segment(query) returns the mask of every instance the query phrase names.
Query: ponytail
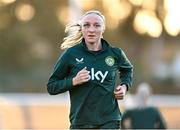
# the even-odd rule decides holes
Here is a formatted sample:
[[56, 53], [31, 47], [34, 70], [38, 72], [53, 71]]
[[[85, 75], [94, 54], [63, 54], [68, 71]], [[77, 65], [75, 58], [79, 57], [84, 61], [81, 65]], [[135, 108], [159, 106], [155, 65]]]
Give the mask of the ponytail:
[[61, 45], [61, 49], [66, 49], [71, 47], [77, 44], [81, 41], [83, 37], [82, 36], [81, 27], [80, 23], [76, 22], [78, 23], [71, 23], [67, 25], [66, 26], [65, 33], [66, 33], [69, 35], [67, 36], [63, 39], [63, 43]]

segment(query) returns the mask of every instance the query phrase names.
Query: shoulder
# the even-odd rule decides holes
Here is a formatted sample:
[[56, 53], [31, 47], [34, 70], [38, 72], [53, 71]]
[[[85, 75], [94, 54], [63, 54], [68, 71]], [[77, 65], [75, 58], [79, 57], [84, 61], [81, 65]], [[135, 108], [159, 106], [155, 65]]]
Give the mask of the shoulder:
[[82, 48], [82, 44], [84, 43], [81, 42], [79, 43], [78, 43], [75, 45], [69, 48], [69, 50], [74, 50], [81, 49]]
[[120, 54], [122, 49], [114, 46], [110, 43], [103, 39], [102, 40], [104, 48], [109, 50], [113, 53], [118, 55], [119, 54]]
[[119, 58], [120, 57], [124, 57], [125, 54], [123, 50], [121, 49], [123, 48], [113, 47], [115, 46], [110, 46], [110, 48], [112, 52], [115, 56]]
[[119, 55], [121, 55], [123, 50], [122, 49], [117, 47], [111, 46], [111, 50], [115, 53]]
[[128, 110], [124, 111], [123, 116], [130, 116], [134, 114], [135, 113], [137, 113], [137, 110], [135, 109], [126, 109]]
[[154, 113], [159, 113], [159, 109], [156, 107], [154, 106], [151, 106], [147, 107], [148, 112], [149, 111], [152, 111]]
[[66, 56], [70, 56], [77, 52], [78, 51], [82, 48], [80, 43], [79, 43], [74, 46], [64, 50], [61, 54], [62, 55]]
[[113, 46], [112, 45], [112, 44], [107, 42], [107, 41], [104, 40], [107, 45], [108, 43], [108, 49], [109, 47], [108, 51], [109, 49], [109, 53], [111, 53], [116, 60], [119, 61], [126, 61], [127, 59], [127, 58], [122, 48], [117, 47]]

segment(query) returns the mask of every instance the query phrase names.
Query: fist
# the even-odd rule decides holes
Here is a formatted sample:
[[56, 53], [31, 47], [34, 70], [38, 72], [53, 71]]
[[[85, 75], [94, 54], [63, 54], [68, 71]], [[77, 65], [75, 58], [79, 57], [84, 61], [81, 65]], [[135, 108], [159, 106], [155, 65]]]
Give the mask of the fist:
[[117, 86], [114, 92], [114, 95], [117, 100], [121, 100], [124, 99], [124, 98], [126, 94], [127, 89], [126, 85], [120, 85], [118, 86]]
[[90, 79], [90, 74], [89, 76], [90, 71], [86, 70], [87, 68], [88, 67], [84, 67], [83, 69], [79, 71], [75, 77], [73, 79], [73, 86], [79, 85], [89, 81]]

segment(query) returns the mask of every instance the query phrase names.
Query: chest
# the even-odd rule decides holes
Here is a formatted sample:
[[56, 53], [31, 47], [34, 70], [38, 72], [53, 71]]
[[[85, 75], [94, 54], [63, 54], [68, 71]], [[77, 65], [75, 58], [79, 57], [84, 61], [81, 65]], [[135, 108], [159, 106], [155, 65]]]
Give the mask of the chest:
[[84, 54], [78, 55], [74, 55], [72, 59], [71, 57], [71, 75], [75, 75], [74, 76], [81, 70], [85, 67], [86, 67], [88, 71], [90, 71], [91, 80], [95, 80], [101, 82], [101, 83], [105, 81], [109, 81], [114, 79], [117, 71], [118, 69], [117, 65], [117, 61], [114, 55], [110, 53], [103, 53], [101, 54], [93, 55], [95, 54], [90, 54], [82, 55]]

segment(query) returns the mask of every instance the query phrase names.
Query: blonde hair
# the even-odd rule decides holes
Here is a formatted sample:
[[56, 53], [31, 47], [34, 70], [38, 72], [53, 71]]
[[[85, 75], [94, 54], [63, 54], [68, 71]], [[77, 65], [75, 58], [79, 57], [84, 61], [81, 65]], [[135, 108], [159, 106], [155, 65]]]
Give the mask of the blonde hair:
[[63, 39], [63, 43], [61, 45], [61, 49], [64, 49], [69, 48], [81, 42], [83, 38], [83, 36], [81, 30], [82, 29], [81, 20], [86, 16], [90, 14], [96, 14], [101, 17], [105, 25], [105, 17], [101, 14], [102, 13], [96, 10], [92, 10], [87, 12], [86, 12], [79, 21], [67, 24], [65, 29], [65, 33], [67, 33], [67, 36]]

